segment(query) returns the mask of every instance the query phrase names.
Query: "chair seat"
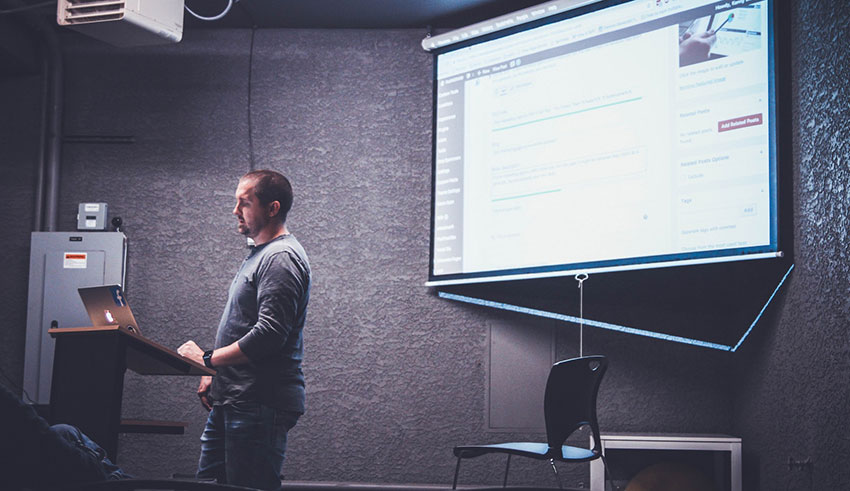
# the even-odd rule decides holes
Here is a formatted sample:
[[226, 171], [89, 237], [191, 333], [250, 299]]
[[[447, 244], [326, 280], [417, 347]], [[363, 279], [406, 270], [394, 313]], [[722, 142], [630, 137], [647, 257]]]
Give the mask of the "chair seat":
[[559, 456], [557, 450], [551, 451], [548, 443], [524, 442], [511, 442], [498, 444], [482, 445], [458, 446], [454, 448], [454, 455], [458, 457], [471, 458], [490, 453], [506, 453], [523, 456], [540, 460], [545, 459], [553, 459], [561, 461], [585, 461], [594, 459], [596, 456], [591, 450], [573, 446], [563, 445]]
[[[596, 355], [565, 360], [554, 364], [547, 379], [543, 405], [543, 413], [546, 425], [546, 443], [526, 442], [514, 442], [483, 445], [455, 446], [453, 452], [457, 460], [452, 488], [456, 490], [462, 458], [472, 458], [491, 453], [507, 453], [503, 486], [507, 486], [508, 474], [512, 454], [539, 460], [549, 460], [560, 489], [562, 487], [554, 461], [574, 463], [588, 462], [601, 457], [604, 465], [605, 458], [601, 452], [601, 442], [596, 414], [596, 397], [602, 377], [607, 367], [607, 357]], [[584, 426], [590, 427], [592, 438], [592, 449], [563, 445], [571, 435]]]

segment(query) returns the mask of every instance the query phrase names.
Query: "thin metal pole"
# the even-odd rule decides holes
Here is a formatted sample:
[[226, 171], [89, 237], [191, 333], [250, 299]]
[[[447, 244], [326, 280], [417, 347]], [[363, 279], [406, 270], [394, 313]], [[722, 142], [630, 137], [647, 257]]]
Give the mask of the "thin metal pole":
[[49, 117], [48, 122], [48, 145], [46, 154], [47, 158], [45, 217], [47, 231], [58, 231], [58, 215], [59, 187], [62, 141], [62, 123], [64, 102], [63, 97], [63, 75], [62, 54], [55, 36], [45, 35], [45, 39], [47, 39], [51, 62]]
[[559, 474], [558, 473], [557, 468], [554, 463], [554, 459], [550, 459], [550, 463], [557, 481], [559, 489], [563, 489]]
[[48, 119], [48, 111], [50, 84], [49, 80], [50, 76], [50, 72], [49, 59], [46, 46], [42, 45], [41, 49], [42, 61], [42, 72], [41, 117], [37, 169], [37, 178], [35, 190], [35, 200], [33, 230], [37, 232], [43, 231], [45, 179], [47, 161], [46, 160], [47, 133]]
[[578, 283], [578, 287], [580, 291], [580, 346], [580, 350], [579, 357], [583, 357], [583, 329], [584, 325], [583, 306], [583, 282], [588, 279], [589, 275], [585, 273], [581, 273], [574, 276]]
[[459, 470], [461, 462], [461, 457], [459, 456], [457, 460], [456, 469], [454, 477], [452, 489], [455, 490], [457, 487], [457, 485]]

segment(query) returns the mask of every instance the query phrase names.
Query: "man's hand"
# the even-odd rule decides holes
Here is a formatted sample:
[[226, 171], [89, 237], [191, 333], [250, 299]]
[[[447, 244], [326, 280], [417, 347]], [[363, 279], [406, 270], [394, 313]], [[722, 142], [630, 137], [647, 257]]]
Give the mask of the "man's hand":
[[707, 60], [709, 57], [711, 49], [716, 41], [716, 36], [714, 31], [707, 31], [693, 35], [686, 33], [680, 40], [679, 50], [680, 56], [680, 65], [683, 66]]
[[204, 407], [209, 411], [212, 409], [211, 404], [209, 398], [209, 392], [212, 382], [212, 376], [202, 376], [197, 392], [201, 402]]
[[186, 342], [178, 348], [177, 353], [182, 356], [202, 365], [204, 364], [203, 359], [204, 352], [195, 342], [190, 340]]

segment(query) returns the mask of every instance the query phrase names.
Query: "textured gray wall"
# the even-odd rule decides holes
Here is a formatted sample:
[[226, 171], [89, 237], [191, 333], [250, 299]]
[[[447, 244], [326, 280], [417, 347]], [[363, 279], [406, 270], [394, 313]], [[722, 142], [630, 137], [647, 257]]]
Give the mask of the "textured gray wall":
[[40, 104], [40, 77], [0, 78], [0, 177], [0, 194], [3, 204], [0, 210], [3, 243], [13, 259], [5, 264], [0, 275], [0, 371], [0, 382], [11, 387], [22, 385], [23, 369], [27, 292], [26, 284], [29, 272], [30, 232], [33, 226], [32, 205], [34, 201], [33, 189], [36, 183], [36, 169], [33, 163], [37, 157], [39, 138], [39, 123], [37, 109]]
[[[305, 337], [308, 411], [293, 431], [284, 473], [291, 479], [320, 481], [449, 483], [455, 466], [450, 447], [458, 443], [536, 438], [542, 435], [485, 433], [487, 330], [491, 320], [506, 320], [521, 328], [548, 328], [517, 315], [443, 301], [422, 286], [427, 274], [430, 196], [431, 58], [419, 48], [422, 31], [259, 30], [254, 40], [252, 83], [253, 144], [256, 166], [277, 169], [291, 177], [297, 195], [289, 225], [310, 253], [315, 281]], [[839, 456], [818, 449], [819, 438], [835, 438], [833, 448], [847, 449], [846, 436], [832, 427], [844, 423], [845, 390], [829, 389], [841, 376], [811, 384], [822, 369], [846, 375], [847, 213], [847, 49], [831, 37], [848, 30], [846, 5], [827, 2], [795, 11], [795, 162], [798, 267], [783, 299], [748, 347], [753, 359], [601, 331], [585, 331], [585, 351], [607, 353], [612, 362], [600, 395], [600, 422], [607, 431], [737, 432], [743, 435], [762, 490], [784, 489], [786, 453], [817, 458], [815, 478], [829, 483], [850, 481]], [[229, 214], [237, 178], [250, 168], [247, 112], [250, 30], [207, 30], [188, 32], [176, 46], [118, 50], [70, 33], [65, 37], [67, 68], [66, 133], [134, 135], [135, 145], [65, 144], [61, 228], [71, 230], [78, 201], [109, 202], [110, 214], [124, 217], [130, 244], [128, 296], [148, 337], [173, 348], [189, 337], [208, 347], [231, 279], [245, 251]], [[195, 379], [127, 376], [124, 398], [124, 416], [190, 421], [185, 436], [126, 435], [121, 437], [119, 459], [129, 471], [149, 478], [194, 471], [204, 413], [194, 395]], [[3, 82], [4, 133], [2, 194], [30, 204], [37, 91], [19, 79]], [[3, 300], [2, 369], [12, 378], [21, 377], [25, 311], [24, 261], [1, 279], [12, 300]], [[499, 484], [503, 458], [482, 457], [463, 465], [463, 483]], [[554, 484], [543, 463], [515, 460], [512, 482]], [[553, 322], [559, 359], [577, 354], [577, 328]], [[26, 225], [4, 230], [8, 245], [26, 258], [29, 238]], [[569, 483], [587, 482], [587, 466], [564, 468]], [[733, 365], [752, 374], [736, 384]], [[824, 404], [833, 418], [815, 417]], [[813, 417], [802, 432], [794, 425]], [[8, 137], [22, 131], [30, 137]]]
[[[735, 391], [735, 431], [743, 438], [748, 489], [777, 490], [781, 489], [806, 490], [849, 489], [850, 475], [847, 464], [850, 455], [850, 414], [846, 408], [850, 395], [850, 337], [850, 236], [848, 232], [850, 205], [850, 92], [850, 2], [822, 0], [792, 3], [792, 85], [794, 161], [795, 268], [786, 287], [784, 303], [774, 315], [773, 327], [761, 330], [745, 348], [737, 361], [742, 377]], [[813, 465], [809, 470], [788, 470], [788, 457], [798, 460], [812, 459]]]

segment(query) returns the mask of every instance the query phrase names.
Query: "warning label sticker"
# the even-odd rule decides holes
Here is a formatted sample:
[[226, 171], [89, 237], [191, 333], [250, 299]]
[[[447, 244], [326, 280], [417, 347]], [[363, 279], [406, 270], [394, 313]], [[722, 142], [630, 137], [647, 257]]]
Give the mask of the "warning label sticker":
[[87, 266], [87, 252], [65, 252], [63, 266], [67, 269], [85, 269]]

